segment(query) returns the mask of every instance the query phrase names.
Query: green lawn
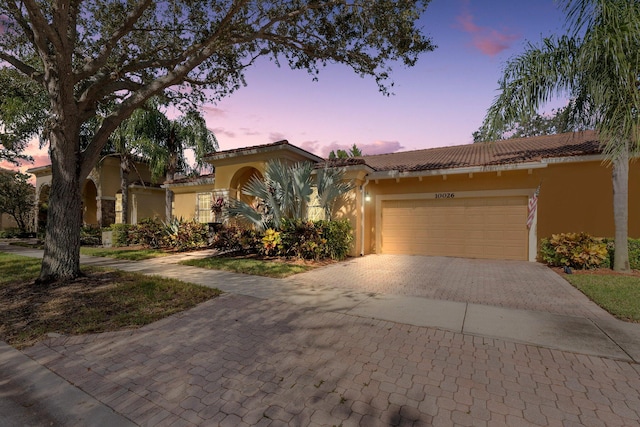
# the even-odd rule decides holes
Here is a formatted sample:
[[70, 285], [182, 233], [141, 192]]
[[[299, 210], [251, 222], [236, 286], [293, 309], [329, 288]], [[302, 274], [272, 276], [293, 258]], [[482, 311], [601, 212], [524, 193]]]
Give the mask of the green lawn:
[[295, 274], [310, 270], [315, 267], [285, 262], [245, 258], [213, 257], [209, 258], [181, 261], [180, 264], [189, 265], [204, 268], [228, 271], [253, 275], [277, 278], [283, 278]]
[[165, 256], [170, 254], [159, 249], [123, 248], [122, 247], [114, 248], [88, 247], [81, 247], [81, 254], [85, 255], [101, 257], [108, 257], [118, 259], [136, 261]]
[[640, 322], [640, 277], [636, 276], [616, 275], [576, 274], [562, 276], [566, 279], [574, 286], [581, 291], [597, 304], [619, 319], [634, 322]]
[[187, 309], [219, 295], [219, 290], [200, 286], [175, 280], [92, 267], [83, 267], [84, 276], [72, 281], [60, 282], [42, 286], [33, 284], [40, 270], [40, 260], [0, 252], [0, 338], [19, 349], [31, 345], [53, 332], [68, 335], [114, 331], [139, 327]]

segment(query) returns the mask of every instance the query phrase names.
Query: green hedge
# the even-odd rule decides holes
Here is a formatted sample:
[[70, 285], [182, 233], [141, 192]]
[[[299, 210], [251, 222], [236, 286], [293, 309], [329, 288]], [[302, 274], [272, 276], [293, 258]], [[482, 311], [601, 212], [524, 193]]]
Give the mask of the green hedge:
[[[636, 270], [640, 270], [640, 239], [628, 238], [628, 246], [629, 256], [630, 268]], [[607, 238], [603, 240], [607, 243], [608, 251], [608, 262], [610, 267], [612, 267], [614, 259], [615, 251], [615, 246], [613, 238]]]
[[190, 221], [174, 220], [168, 223], [150, 219], [143, 219], [138, 225], [116, 224], [111, 226], [114, 246], [141, 245], [152, 248], [165, 248], [177, 250], [184, 250], [202, 248], [210, 246], [224, 251], [228, 251], [319, 260], [324, 259], [343, 260], [349, 253], [353, 237], [352, 228], [348, 220], [330, 221], [284, 221], [278, 230], [271, 229], [264, 233], [235, 226], [222, 226], [210, 237], [208, 233], [208, 225]]
[[158, 220], [147, 218], [142, 220], [137, 224], [114, 224], [110, 227], [113, 232], [113, 245], [118, 246], [141, 245], [150, 248], [156, 249], [160, 248], [171, 249], [181, 251], [191, 249], [203, 248], [209, 246], [208, 237], [208, 228], [207, 224], [203, 224], [192, 221], [175, 220], [168, 223], [164, 223]]
[[353, 240], [352, 228], [348, 220], [330, 221], [316, 221], [284, 220], [278, 230], [270, 229], [263, 233], [232, 226], [223, 227], [217, 231], [213, 239], [213, 246], [223, 251], [235, 251], [245, 253], [257, 253], [270, 256], [278, 256], [317, 260], [324, 259], [330, 259], [341, 260], [347, 257]]

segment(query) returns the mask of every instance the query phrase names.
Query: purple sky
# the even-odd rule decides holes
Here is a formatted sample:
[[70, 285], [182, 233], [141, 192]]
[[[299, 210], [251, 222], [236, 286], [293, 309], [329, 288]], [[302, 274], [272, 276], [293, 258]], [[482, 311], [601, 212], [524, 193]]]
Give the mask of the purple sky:
[[564, 16], [553, 0], [433, 0], [420, 22], [425, 31], [438, 47], [434, 52], [425, 53], [414, 68], [400, 66], [393, 71], [394, 95], [387, 97], [378, 92], [374, 79], [359, 77], [346, 67], [332, 66], [321, 71], [318, 83], [304, 72], [279, 68], [268, 62], [262, 63], [247, 73], [247, 86], [216, 105], [206, 108], [208, 126], [217, 134], [221, 150], [261, 144], [283, 139], [325, 157], [331, 149], [350, 147], [355, 142], [365, 154], [372, 154], [470, 143], [495, 95], [503, 64], [510, 57], [522, 51], [526, 40], [537, 42], [541, 37], [563, 32]]
[[[375, 81], [371, 78], [361, 78], [347, 67], [334, 65], [321, 70], [318, 82], [305, 72], [279, 68], [269, 61], [260, 62], [246, 73], [247, 85], [217, 104], [203, 107], [207, 123], [217, 136], [221, 150], [268, 143], [283, 139], [324, 157], [331, 149], [348, 148], [355, 142], [365, 154], [372, 154], [471, 143], [473, 133], [480, 125], [487, 109], [496, 95], [497, 84], [505, 60], [523, 51], [526, 41], [538, 42], [541, 37], [564, 32], [564, 16], [553, 0], [433, 0], [419, 23], [438, 47], [435, 51], [424, 54], [414, 67], [408, 68], [398, 65], [392, 76], [395, 95], [387, 97], [378, 92]], [[30, 150], [37, 158], [36, 165], [49, 163], [46, 153]]]

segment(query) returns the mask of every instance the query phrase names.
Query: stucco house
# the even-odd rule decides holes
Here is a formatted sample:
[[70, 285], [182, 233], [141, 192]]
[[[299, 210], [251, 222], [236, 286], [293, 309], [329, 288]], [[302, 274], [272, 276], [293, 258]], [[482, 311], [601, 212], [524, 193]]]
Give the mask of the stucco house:
[[[267, 161], [274, 158], [292, 161], [311, 161], [318, 167], [342, 167], [355, 186], [335, 216], [349, 219], [353, 226], [355, 237], [352, 255], [377, 253], [417, 254], [476, 258], [536, 260], [539, 239], [555, 233], [584, 231], [596, 236], [614, 236], [611, 166], [604, 161], [596, 133], [589, 131], [581, 132], [501, 141], [488, 144], [473, 144], [376, 155], [331, 161], [323, 159], [286, 141], [213, 153], [205, 158], [215, 169], [215, 173], [196, 178], [180, 179], [162, 186], [174, 192], [173, 216], [205, 222], [213, 221], [211, 205], [216, 199], [243, 198], [242, 188], [252, 175], [261, 176]], [[640, 238], [640, 166], [635, 161], [630, 165], [629, 210], [629, 235]], [[532, 200], [537, 201], [535, 210], [529, 207]], [[143, 217], [138, 210], [136, 218]]]
[[[104, 156], [93, 169], [82, 186], [83, 221], [87, 226], [105, 227], [115, 223], [122, 223], [121, 213], [120, 162], [119, 154]], [[165, 212], [165, 205], [164, 192], [159, 183], [153, 183], [148, 165], [141, 161], [134, 161], [129, 176], [129, 223], [136, 223], [143, 218], [164, 218]], [[48, 203], [52, 174], [50, 165], [28, 169], [27, 172], [36, 175], [36, 209], [40, 211], [39, 207]], [[40, 218], [40, 223], [45, 219]]]

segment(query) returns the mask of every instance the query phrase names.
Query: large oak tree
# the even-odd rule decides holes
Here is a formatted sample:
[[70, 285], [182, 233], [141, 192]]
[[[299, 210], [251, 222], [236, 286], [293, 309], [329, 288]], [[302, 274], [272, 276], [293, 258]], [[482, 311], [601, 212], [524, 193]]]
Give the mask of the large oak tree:
[[[81, 216], [81, 184], [95, 164], [111, 133], [145, 101], [161, 92], [170, 93], [179, 100], [203, 101], [207, 98], [220, 99], [245, 84], [243, 72], [259, 58], [265, 56], [296, 69], [302, 69], [314, 74], [326, 63], [343, 63], [361, 75], [373, 76], [384, 92], [392, 65], [399, 62], [412, 66], [422, 52], [431, 50], [435, 47], [415, 24], [430, 0], [166, 0], [0, 0], [0, 60], [45, 88], [50, 106], [45, 126], [49, 143], [53, 174], [43, 261], [39, 281], [78, 277]], [[110, 112], [87, 144], [81, 145], [79, 137], [83, 124], [91, 120], [108, 104]]]

